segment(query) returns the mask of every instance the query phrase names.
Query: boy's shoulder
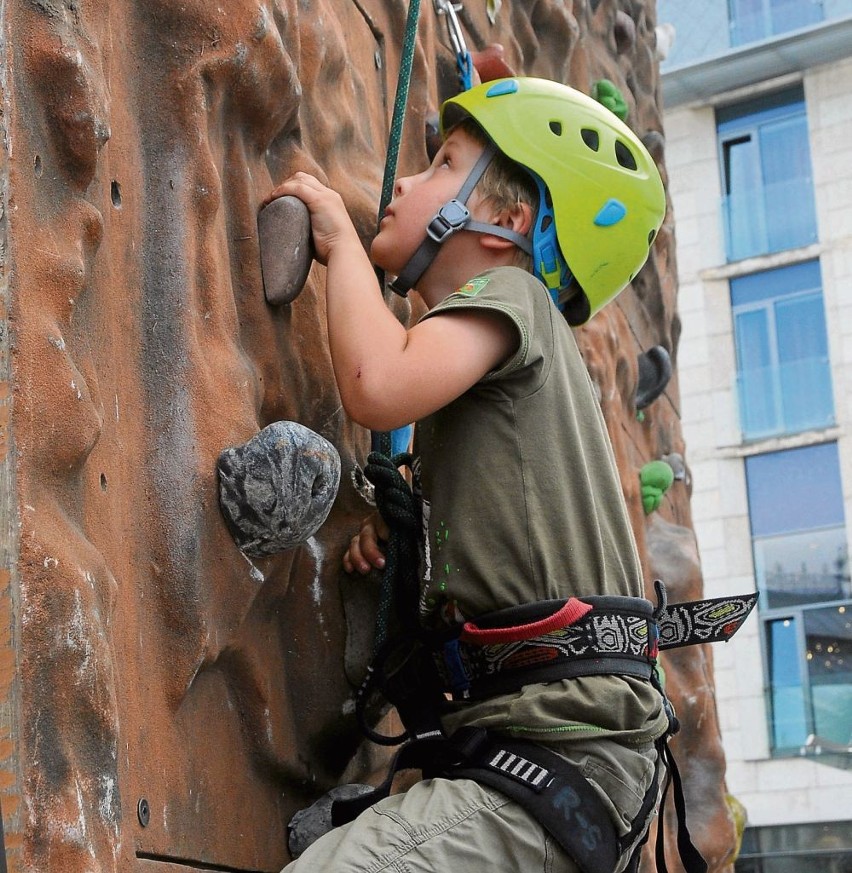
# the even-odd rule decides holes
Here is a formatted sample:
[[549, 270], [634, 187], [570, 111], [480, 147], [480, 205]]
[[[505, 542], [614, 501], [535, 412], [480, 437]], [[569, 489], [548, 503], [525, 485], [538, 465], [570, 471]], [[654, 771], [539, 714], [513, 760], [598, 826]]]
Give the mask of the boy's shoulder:
[[509, 300], [522, 299], [528, 296], [548, 295], [546, 289], [538, 279], [524, 269], [512, 266], [500, 266], [479, 273], [449, 294], [439, 306], [457, 304], [476, 299], [489, 300], [505, 299]]

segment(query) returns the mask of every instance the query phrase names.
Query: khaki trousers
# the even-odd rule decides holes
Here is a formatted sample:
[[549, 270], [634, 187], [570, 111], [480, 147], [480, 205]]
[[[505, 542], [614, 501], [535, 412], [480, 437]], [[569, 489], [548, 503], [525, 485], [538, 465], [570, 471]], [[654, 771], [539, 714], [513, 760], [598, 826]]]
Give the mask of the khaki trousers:
[[[435, 873], [578, 873], [578, 868], [549, 834], [522, 808], [498, 792], [468, 780], [435, 779], [418, 782], [406, 792], [381, 801], [349, 824], [334, 830], [319, 839], [281, 873]], [[578, 765], [605, 802], [619, 834], [627, 833], [651, 783], [656, 755], [654, 748], [632, 749], [604, 739], [574, 744], [565, 756]], [[627, 851], [618, 866], [620, 870], [630, 858]]]

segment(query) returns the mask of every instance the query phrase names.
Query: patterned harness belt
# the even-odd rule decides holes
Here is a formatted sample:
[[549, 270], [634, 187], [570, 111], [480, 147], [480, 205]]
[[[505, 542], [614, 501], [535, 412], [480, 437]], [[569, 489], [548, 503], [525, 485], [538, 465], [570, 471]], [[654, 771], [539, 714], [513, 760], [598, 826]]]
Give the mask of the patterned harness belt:
[[596, 596], [542, 602], [496, 611], [459, 627], [457, 636], [432, 652], [444, 689], [456, 699], [475, 700], [520, 689], [524, 685], [582, 676], [614, 674], [635, 676], [650, 680], [659, 650], [727, 640], [737, 631], [756, 603], [756, 594], [687, 602], [667, 606], [663, 587], [657, 582], [658, 608], [646, 599], [611, 596]]

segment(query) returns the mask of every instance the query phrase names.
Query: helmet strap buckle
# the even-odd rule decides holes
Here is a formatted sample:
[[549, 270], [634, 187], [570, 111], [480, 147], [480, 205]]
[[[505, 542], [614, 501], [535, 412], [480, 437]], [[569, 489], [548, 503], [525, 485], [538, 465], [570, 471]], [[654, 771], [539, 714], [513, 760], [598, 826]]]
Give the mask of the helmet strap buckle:
[[428, 237], [440, 245], [448, 238], [464, 228], [470, 218], [470, 212], [465, 205], [457, 199], [453, 199], [444, 204], [430, 221], [426, 230]]

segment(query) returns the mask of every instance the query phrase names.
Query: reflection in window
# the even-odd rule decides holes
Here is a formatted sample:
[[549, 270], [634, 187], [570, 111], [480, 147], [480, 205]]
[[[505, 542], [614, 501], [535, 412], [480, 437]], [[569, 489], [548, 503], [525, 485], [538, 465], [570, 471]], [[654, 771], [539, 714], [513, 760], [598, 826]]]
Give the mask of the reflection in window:
[[798, 748], [805, 744], [808, 734], [805, 712], [804, 692], [796, 631], [796, 623], [792, 618], [767, 623], [769, 659], [771, 716], [772, 722], [772, 744], [774, 749], [789, 749]]
[[852, 873], [852, 833], [848, 821], [822, 823], [788, 824], [781, 826], [759, 827], [747, 827], [744, 834], [740, 854], [735, 866], [736, 873], [824, 873]]
[[803, 246], [816, 241], [817, 233], [807, 121], [802, 87], [797, 87], [771, 96], [720, 109], [716, 115], [724, 196], [723, 213], [727, 257], [729, 261]]
[[826, 427], [834, 423], [835, 418], [819, 261], [811, 261], [784, 268], [765, 271], [731, 280], [731, 297], [735, 330], [738, 396], [741, 428], [744, 439], [750, 440]]
[[754, 540], [754, 550], [757, 575], [761, 580], [768, 606], [781, 608], [793, 605], [847, 599], [851, 597], [845, 528], [837, 527], [832, 529], [812, 531], [804, 534], [791, 534]]
[[[774, 749], [799, 751], [808, 743], [840, 751], [852, 745], [852, 603], [798, 611], [791, 617], [768, 620], [766, 624], [772, 744]], [[804, 658], [801, 657], [799, 634], [800, 626], [804, 629]]]
[[746, 477], [757, 583], [761, 593], [760, 608], [764, 631], [771, 744], [774, 752], [785, 754], [820, 754], [827, 764], [831, 755], [846, 761], [852, 741], [852, 595], [837, 444], [828, 443], [753, 456], [746, 459]]
[[851, 593], [840, 473], [836, 442], [818, 445], [753, 456], [746, 459], [746, 477], [757, 581], [762, 594], [762, 607], [771, 609], [850, 598]]
[[813, 712], [813, 732], [819, 740], [846, 746], [852, 745], [852, 607], [840, 606], [809, 610], [804, 613], [804, 624], [806, 639], [806, 656]]

